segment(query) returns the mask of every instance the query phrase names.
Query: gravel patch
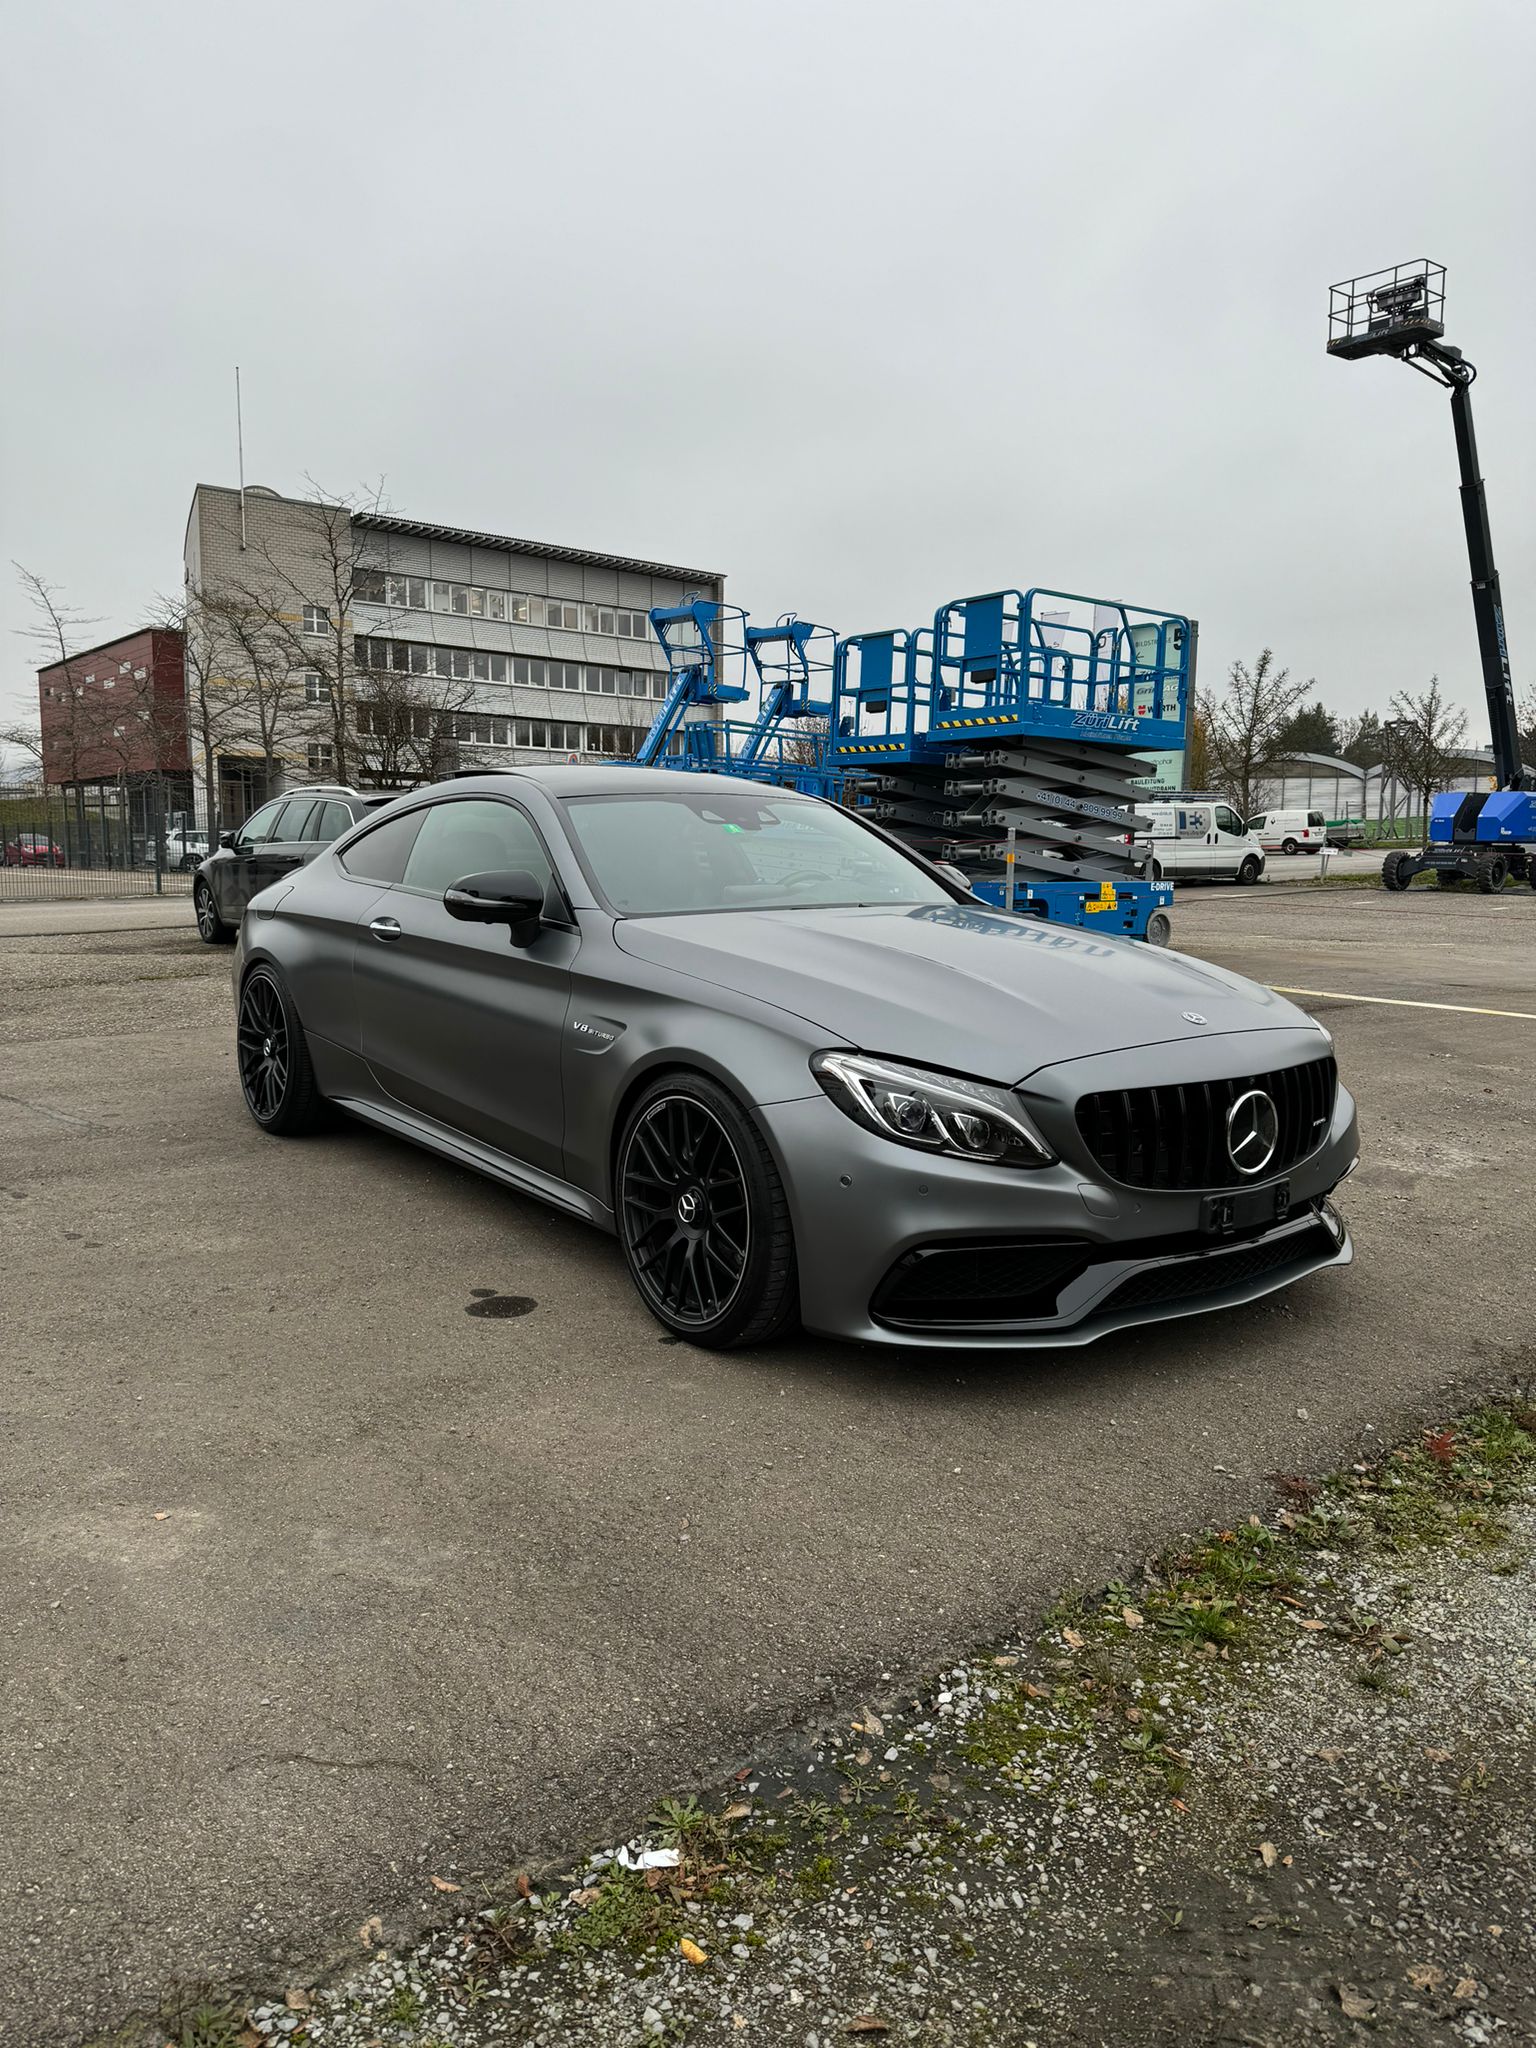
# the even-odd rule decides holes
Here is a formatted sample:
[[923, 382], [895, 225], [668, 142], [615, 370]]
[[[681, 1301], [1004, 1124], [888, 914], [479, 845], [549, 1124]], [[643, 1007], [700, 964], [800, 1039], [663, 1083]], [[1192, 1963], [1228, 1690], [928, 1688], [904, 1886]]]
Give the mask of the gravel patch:
[[1485, 2044], [1536, 2040], [1536, 1951], [1529, 1907], [1536, 1843], [1536, 1432], [1504, 1410], [1486, 1412], [1319, 1486], [1285, 1477], [1271, 1513], [1175, 1547], [1131, 1580], [1066, 1601], [1038, 1632], [951, 1666], [922, 1687], [896, 1688], [729, 1782], [663, 1805], [633, 1837], [550, 1873], [488, 1882], [449, 1868], [432, 1879], [445, 1920], [426, 1940], [397, 1948], [376, 1917], [360, 1923], [352, 1960], [322, 1985], [290, 1986], [233, 2005], [188, 1994], [159, 2033], [194, 2048], [288, 2040], [302, 2048], [611, 2048], [748, 2041], [802, 2048], [866, 2039], [944, 2048], [1173, 2041], [1275, 2048], [1350, 2040]]

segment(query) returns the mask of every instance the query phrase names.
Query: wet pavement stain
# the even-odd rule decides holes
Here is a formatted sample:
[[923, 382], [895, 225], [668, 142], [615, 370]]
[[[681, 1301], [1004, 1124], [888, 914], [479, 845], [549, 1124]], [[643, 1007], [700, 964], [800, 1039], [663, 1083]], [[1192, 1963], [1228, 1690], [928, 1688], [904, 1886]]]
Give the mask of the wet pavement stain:
[[530, 1313], [538, 1306], [535, 1299], [521, 1295], [501, 1294], [485, 1290], [472, 1290], [475, 1296], [466, 1307], [466, 1313], [475, 1317], [506, 1319], [520, 1317]]

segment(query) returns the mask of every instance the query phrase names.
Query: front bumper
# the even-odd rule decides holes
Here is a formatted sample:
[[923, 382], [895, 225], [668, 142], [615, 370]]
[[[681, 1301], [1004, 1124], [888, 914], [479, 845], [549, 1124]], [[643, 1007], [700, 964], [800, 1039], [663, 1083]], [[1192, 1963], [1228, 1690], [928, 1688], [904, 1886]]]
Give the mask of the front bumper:
[[[912, 1349], [1051, 1347], [1087, 1344], [1112, 1331], [1251, 1301], [1324, 1268], [1349, 1264], [1354, 1254], [1346, 1228], [1326, 1199], [1359, 1155], [1355, 1104], [1340, 1086], [1325, 1140], [1286, 1175], [1291, 1206], [1286, 1220], [1227, 1239], [1201, 1234], [1203, 1191], [1140, 1189], [1112, 1183], [1082, 1154], [1037, 1171], [995, 1167], [918, 1153], [863, 1129], [823, 1096], [762, 1107], [758, 1113], [777, 1159], [793, 1215], [805, 1327], [841, 1338]], [[932, 1248], [1003, 1248], [1054, 1241], [1088, 1248], [1039, 1312], [980, 1320], [916, 1320], [891, 1305], [890, 1276], [907, 1254]]]

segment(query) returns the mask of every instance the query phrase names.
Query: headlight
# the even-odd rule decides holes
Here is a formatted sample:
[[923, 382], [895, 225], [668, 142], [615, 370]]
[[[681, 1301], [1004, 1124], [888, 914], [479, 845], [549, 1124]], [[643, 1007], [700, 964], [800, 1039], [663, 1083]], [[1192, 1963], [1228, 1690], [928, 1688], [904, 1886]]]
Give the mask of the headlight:
[[833, 1102], [854, 1120], [881, 1135], [919, 1150], [988, 1163], [1035, 1168], [1052, 1163], [1055, 1156], [1008, 1090], [856, 1053], [829, 1051], [812, 1056], [812, 1071]]

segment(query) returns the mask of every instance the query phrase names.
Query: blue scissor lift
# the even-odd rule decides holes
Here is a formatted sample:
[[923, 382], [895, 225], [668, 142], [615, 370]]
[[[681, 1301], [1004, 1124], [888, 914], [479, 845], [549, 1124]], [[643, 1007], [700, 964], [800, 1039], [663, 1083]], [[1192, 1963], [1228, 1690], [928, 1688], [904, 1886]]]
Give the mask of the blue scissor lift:
[[954, 864], [982, 899], [1058, 921], [1167, 942], [1171, 886], [1146, 879], [1146, 853], [1134, 843], [1136, 784], [1149, 770], [1142, 753], [1182, 749], [1195, 654], [1195, 624], [1178, 615], [1036, 588], [993, 592], [952, 601], [939, 609], [931, 631], [864, 633], [839, 642], [834, 679], [831, 767], [848, 775], [873, 816], [930, 858]]
[[[751, 626], [743, 609], [708, 600], [689, 600], [680, 606], [654, 609], [649, 618], [665, 652], [672, 680], [668, 694], [634, 758], [639, 765], [741, 775], [818, 795], [832, 795], [836, 779], [828, 769], [827, 756], [836, 634], [829, 628], [786, 614], [770, 627]], [[748, 703], [756, 692], [756, 718], [686, 722], [686, 712], [695, 705]]]

